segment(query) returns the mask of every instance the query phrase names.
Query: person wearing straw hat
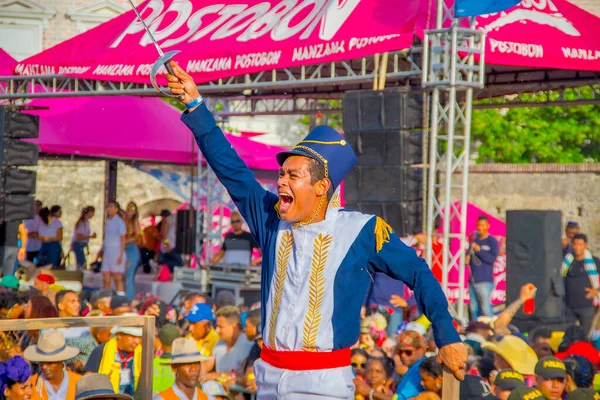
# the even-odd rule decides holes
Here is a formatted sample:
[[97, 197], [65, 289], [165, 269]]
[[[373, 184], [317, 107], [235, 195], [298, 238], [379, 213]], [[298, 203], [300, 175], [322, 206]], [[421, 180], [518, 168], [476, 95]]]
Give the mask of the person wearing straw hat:
[[133, 400], [133, 397], [128, 395], [115, 393], [109, 378], [107, 375], [93, 373], [84, 376], [77, 382], [75, 400]]
[[24, 358], [30, 362], [39, 364], [41, 375], [35, 374], [32, 379], [33, 390], [32, 400], [74, 400], [76, 383], [82, 376], [66, 370], [65, 362], [79, 354], [79, 349], [67, 346], [64, 335], [61, 331], [53, 330], [44, 330], [40, 335], [37, 345], [33, 345], [26, 348], [24, 352]]
[[171, 358], [163, 363], [171, 366], [175, 375], [175, 383], [168, 389], [158, 394], [153, 400], [209, 400], [206, 395], [197, 385], [201, 370], [201, 362], [214, 358], [212, 357], [203, 356], [199, 351], [193, 339], [187, 338], [178, 338], [173, 341], [172, 346]]
[[[142, 327], [136, 327], [116, 326], [110, 331], [115, 336], [105, 343], [97, 347], [91, 354], [84, 368], [84, 372], [92, 372], [108, 375], [116, 393], [134, 395], [138, 388], [142, 365], [142, 349], [140, 345], [142, 340]], [[126, 313], [121, 316], [137, 316], [137, 314], [130, 313]]]
[[351, 348], [359, 337], [361, 308], [374, 272], [381, 272], [403, 282], [413, 290], [418, 304], [432, 324], [440, 362], [446, 365], [459, 380], [465, 378], [461, 369], [466, 366], [467, 350], [454, 326], [445, 295], [426, 262], [400, 240], [389, 224], [380, 217], [343, 209], [341, 205], [340, 186], [345, 176], [353, 169], [357, 159], [351, 144], [336, 130], [327, 126], [317, 126], [291, 150], [277, 154], [277, 161], [280, 166], [277, 195], [264, 189], [227, 140], [203, 100], [193, 79], [175, 62], [170, 62], [175, 75], [167, 75], [171, 92], [179, 96], [187, 108], [181, 119], [193, 133], [202, 154], [230, 195], [262, 251], [262, 303], [264, 348], [254, 367], [259, 399], [277, 399], [284, 395], [291, 399], [316, 397], [353, 399], [354, 383], [350, 362]]
[[494, 353], [494, 361], [495, 365], [498, 370], [507, 369], [512, 369], [524, 375], [535, 375], [534, 371], [538, 358], [533, 349], [522, 339], [513, 335], [507, 335], [497, 342], [486, 342], [482, 347], [491, 351]]

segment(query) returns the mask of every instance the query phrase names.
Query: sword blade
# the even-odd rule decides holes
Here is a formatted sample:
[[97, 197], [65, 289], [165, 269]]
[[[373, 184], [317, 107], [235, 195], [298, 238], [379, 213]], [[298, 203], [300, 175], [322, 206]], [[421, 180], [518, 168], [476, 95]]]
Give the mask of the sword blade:
[[147, 34], [151, 40], [160, 56], [162, 57], [164, 54], [162, 50], [157, 42], [153, 36], [149, 28], [138, 11], [135, 5], [132, 0], [128, 0], [135, 13], [143, 26]]

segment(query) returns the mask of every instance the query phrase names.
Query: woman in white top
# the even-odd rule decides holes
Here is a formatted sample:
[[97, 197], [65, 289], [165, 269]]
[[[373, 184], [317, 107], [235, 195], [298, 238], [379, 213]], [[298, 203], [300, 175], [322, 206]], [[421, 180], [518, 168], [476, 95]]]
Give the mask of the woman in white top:
[[119, 216], [120, 206], [115, 200], [108, 203], [107, 212], [108, 217], [105, 223], [103, 246], [98, 258], [102, 255], [102, 261], [101, 270], [103, 274], [103, 285], [104, 289], [111, 289], [111, 277], [114, 283], [116, 291], [123, 292], [123, 274], [125, 271], [126, 257], [125, 253], [126, 235], [126, 225], [122, 218]]
[[26, 259], [31, 262], [36, 263], [39, 256], [39, 252], [41, 248], [42, 244], [39, 238], [39, 227], [41, 223], [41, 220], [39, 216], [40, 211], [42, 208], [42, 202], [38, 200], [34, 201], [35, 214], [33, 219], [23, 221], [27, 234], [27, 239], [25, 247], [26, 253]]
[[46, 206], [40, 210], [40, 215], [41, 221], [38, 232], [39, 238], [42, 242], [42, 245], [40, 249], [38, 266], [52, 265], [53, 268], [57, 268], [60, 264], [62, 252], [63, 227], [60, 218], [62, 214], [61, 206], [55, 205], [49, 210]]
[[89, 239], [96, 238], [96, 234], [91, 232], [89, 220], [95, 215], [95, 208], [92, 206], [87, 206], [82, 209], [80, 217], [76, 223], [72, 240], [72, 249], [75, 254], [78, 267], [83, 268], [87, 266], [85, 254], [85, 249], [89, 243]]

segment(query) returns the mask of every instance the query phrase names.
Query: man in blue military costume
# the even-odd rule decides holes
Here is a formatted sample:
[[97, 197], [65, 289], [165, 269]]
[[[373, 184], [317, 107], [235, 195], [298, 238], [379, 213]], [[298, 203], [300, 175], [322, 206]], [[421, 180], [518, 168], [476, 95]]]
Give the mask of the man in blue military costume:
[[420, 308], [432, 323], [440, 359], [460, 380], [467, 355], [449, 314], [447, 300], [427, 265], [412, 249], [404, 245], [385, 221], [378, 217], [341, 209], [339, 198], [339, 185], [356, 160], [352, 149], [338, 132], [328, 126], [319, 126], [290, 151], [278, 154], [277, 159], [281, 166], [277, 195], [262, 188], [246, 165], [232, 148], [204, 103], [191, 77], [176, 63], [172, 63], [175, 76], [168, 76], [172, 94], [183, 95], [182, 100], [188, 109], [181, 119], [191, 130], [205, 158], [229, 193], [263, 252], [261, 295], [264, 345], [260, 358], [254, 365], [259, 399], [353, 399], [354, 388], [349, 349], [358, 339], [360, 327], [360, 312], [373, 272], [382, 272], [404, 282], [413, 290]]

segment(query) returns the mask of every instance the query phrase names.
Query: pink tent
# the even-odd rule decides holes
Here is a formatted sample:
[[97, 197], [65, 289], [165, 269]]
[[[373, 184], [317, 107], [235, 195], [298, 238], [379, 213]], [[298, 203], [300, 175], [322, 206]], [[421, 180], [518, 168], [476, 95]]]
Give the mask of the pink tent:
[[600, 37], [598, 33], [600, 19], [566, 0], [542, 0], [540, 1], [523, 1], [516, 6], [503, 12], [477, 17], [477, 28], [483, 28], [487, 31], [486, 55], [486, 64], [531, 67], [600, 71]]
[[[467, 227], [466, 231], [468, 235], [476, 230], [477, 226], [477, 220], [480, 215], [486, 215], [490, 222], [490, 235], [499, 240], [505, 239], [506, 235], [506, 223], [471, 203], [467, 203]], [[505, 256], [500, 255], [497, 260], [494, 270], [495, 289], [492, 295], [492, 304], [499, 304], [505, 302], [505, 279], [506, 275], [505, 264]], [[459, 273], [458, 268], [451, 268], [448, 274], [448, 297], [451, 302], [458, 301]], [[450, 231], [453, 233], [460, 233], [460, 221], [455, 215], [450, 222]], [[456, 254], [461, 245], [459, 239], [452, 239], [450, 244], [451, 254]], [[467, 267], [465, 278], [465, 299], [468, 299], [468, 286], [470, 271]], [[453, 205], [460, 211], [462, 206], [459, 201]]]
[[[401, 5], [397, 1], [381, 0], [344, 0], [280, 1], [245, 0], [241, 1], [195, 0], [148, 0], [138, 7], [164, 51], [182, 50], [176, 59], [199, 82], [265, 70], [356, 58], [377, 53], [411, 47], [413, 35], [422, 31], [426, 24], [428, 13], [431, 19], [435, 14], [426, 0], [404, 0]], [[27, 59], [17, 65], [16, 72], [22, 75], [55, 73], [94, 79], [147, 83], [152, 65], [159, 57], [132, 10], [93, 29]]]
[[4, 49], [0, 48], [0, 76], [8, 76], [13, 75], [13, 69], [12, 67], [16, 64], [16, 60], [5, 51]]
[[[49, 107], [49, 110], [38, 110], [30, 112], [40, 116], [40, 137], [36, 140], [42, 152], [50, 154], [86, 156], [105, 158], [153, 161], [171, 163], [189, 163], [197, 161], [197, 147], [188, 128], [180, 120], [181, 112], [160, 99], [154, 98], [124, 97], [88, 97], [78, 98], [36, 99], [28, 105], [35, 106]], [[278, 147], [262, 144], [243, 137], [227, 134], [228, 140], [251, 169], [274, 170], [279, 168], [274, 155], [283, 149]]]

